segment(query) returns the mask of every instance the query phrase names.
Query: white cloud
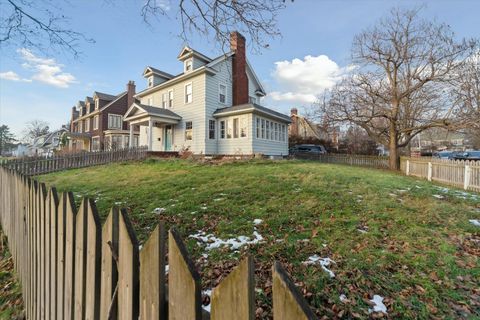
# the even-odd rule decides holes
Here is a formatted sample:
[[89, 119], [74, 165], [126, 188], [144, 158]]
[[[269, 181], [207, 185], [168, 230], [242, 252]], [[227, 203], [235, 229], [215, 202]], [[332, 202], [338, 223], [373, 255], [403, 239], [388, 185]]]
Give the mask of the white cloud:
[[63, 72], [62, 68], [64, 67], [63, 65], [58, 63], [53, 59], [42, 58], [35, 56], [32, 52], [24, 48], [17, 51], [21, 54], [22, 59], [26, 61], [22, 65], [23, 68], [33, 71], [33, 75], [31, 76], [31, 80], [35, 80], [41, 82], [54, 86], [61, 88], [68, 88], [70, 84], [75, 83], [76, 79], [73, 75], [69, 73]]
[[296, 58], [291, 61], [280, 61], [275, 63], [276, 67], [272, 75], [279, 87], [279, 90], [270, 93], [271, 98], [276, 101], [284, 101], [302, 103], [314, 103], [317, 95], [321, 93], [326, 89], [332, 88], [347, 72], [353, 69], [353, 66], [342, 67], [325, 55], [314, 56], [308, 55], [301, 59]]
[[20, 81], [31, 82], [31, 80], [29, 79], [25, 79], [21, 78], [18, 74], [12, 71], [6, 71], [8, 72], [4, 72], [0, 73], [0, 79], [3, 79], [13, 81]]

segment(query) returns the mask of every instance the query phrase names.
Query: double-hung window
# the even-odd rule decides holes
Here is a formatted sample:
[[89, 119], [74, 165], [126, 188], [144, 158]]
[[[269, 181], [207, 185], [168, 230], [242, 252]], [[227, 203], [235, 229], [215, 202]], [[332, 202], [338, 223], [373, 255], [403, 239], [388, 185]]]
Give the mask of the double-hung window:
[[168, 93], [168, 107], [171, 108], [173, 107], [173, 101], [174, 99], [173, 90], [170, 90]]
[[266, 120], [266, 139], [269, 140], [270, 138], [270, 121]]
[[274, 124], [275, 136], [275, 140], [278, 141], [279, 141], [278, 128], [278, 124], [276, 123]]
[[226, 85], [223, 84], [219, 84], [219, 102], [223, 104], [227, 103], [226, 102], [226, 89], [227, 91]]
[[185, 140], [192, 140], [193, 138], [193, 126], [192, 121], [188, 121], [186, 122], [185, 123]]
[[192, 83], [190, 83], [185, 85], [185, 103], [191, 103], [192, 101]]
[[122, 117], [121, 115], [109, 114], [108, 117], [108, 128], [111, 129], [121, 129], [122, 127]]
[[220, 137], [221, 139], [225, 139], [226, 127], [226, 123], [223, 119], [221, 122], [220, 120]]
[[85, 132], [89, 132], [90, 130], [90, 118], [89, 118], [85, 120]]
[[167, 108], [168, 98], [168, 92], [167, 94], [166, 92], [162, 94], [162, 108]]
[[95, 115], [97, 116], [94, 116], [93, 121], [93, 130], [98, 130], [99, 124], [99, 115]]
[[215, 120], [209, 120], [209, 135], [208, 133], [209, 139], [215, 139], [215, 128], [216, 124]]
[[264, 139], [265, 139], [265, 120], [263, 119], [261, 119], [261, 138]]
[[193, 59], [189, 59], [185, 61], [185, 70], [183, 71], [188, 72], [189, 72], [193, 70]]

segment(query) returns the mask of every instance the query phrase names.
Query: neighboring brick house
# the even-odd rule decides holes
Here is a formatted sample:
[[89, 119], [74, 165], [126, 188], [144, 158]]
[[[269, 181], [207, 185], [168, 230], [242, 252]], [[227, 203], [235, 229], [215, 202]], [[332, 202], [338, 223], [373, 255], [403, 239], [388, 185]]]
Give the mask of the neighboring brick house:
[[337, 127], [328, 128], [328, 131], [326, 125], [322, 126], [318, 124], [311, 121], [305, 117], [298, 114], [298, 108], [292, 108], [290, 116], [291, 118], [291, 124], [289, 127], [289, 135], [293, 142], [294, 141], [302, 140], [309, 141], [316, 140], [323, 141], [331, 143], [332, 147], [337, 148], [339, 141], [339, 128]]
[[129, 124], [123, 121], [123, 116], [130, 105], [134, 103], [135, 85], [133, 81], [129, 81], [127, 85], [127, 90], [117, 95], [112, 95], [99, 92], [94, 92], [93, 97], [86, 97], [85, 101], [79, 101], [77, 105], [72, 108], [71, 123], [71, 132], [67, 133], [68, 145], [69, 149], [73, 151], [85, 150], [86, 151], [94, 151], [116, 149], [130, 146], [130, 136], [134, 137], [132, 138], [132, 146], [138, 146], [138, 128], [134, 127], [131, 134]]
[[288, 116], [260, 105], [261, 99], [267, 94], [246, 57], [245, 38], [237, 32], [232, 32], [230, 40], [230, 51], [212, 59], [189, 47], [184, 47], [177, 58], [183, 65], [183, 72], [175, 75], [148, 66], [142, 75], [147, 79], [147, 88], [135, 96], [138, 100], [133, 103], [125, 114], [125, 120], [132, 124], [140, 126], [139, 143], [152, 151], [176, 151], [189, 150], [195, 154], [216, 155], [254, 154], [259, 153], [271, 156], [288, 156], [288, 126], [291, 121]]

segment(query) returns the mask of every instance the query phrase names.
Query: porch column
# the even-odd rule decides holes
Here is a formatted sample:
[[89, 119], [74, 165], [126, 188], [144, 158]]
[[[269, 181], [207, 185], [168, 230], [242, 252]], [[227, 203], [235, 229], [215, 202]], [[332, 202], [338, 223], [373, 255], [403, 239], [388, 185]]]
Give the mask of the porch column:
[[133, 125], [131, 124], [130, 123], [129, 139], [129, 148], [133, 148], [134, 147], [133, 142]]
[[148, 130], [148, 150], [151, 151], [152, 151], [153, 139], [153, 134], [152, 136], [153, 130], [153, 121], [150, 117], [148, 124], [149, 125]]

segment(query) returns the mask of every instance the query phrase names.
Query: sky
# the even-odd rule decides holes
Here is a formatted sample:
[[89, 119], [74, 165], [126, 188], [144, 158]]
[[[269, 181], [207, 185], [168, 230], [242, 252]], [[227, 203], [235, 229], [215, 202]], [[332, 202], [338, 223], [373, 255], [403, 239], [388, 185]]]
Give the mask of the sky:
[[[152, 66], [172, 74], [182, 73], [183, 65], [176, 58], [185, 44], [178, 36], [179, 24], [175, 19], [178, 0], [158, 0], [167, 4], [171, 18], [163, 18], [146, 26], [140, 15], [142, 0], [94, 1], [58, 1], [57, 6], [62, 8], [62, 13], [69, 18], [68, 27], [96, 41], [92, 43], [81, 42], [78, 47], [82, 54], [78, 60], [63, 52], [47, 56], [33, 50], [9, 47], [0, 49], [0, 125], [5, 124], [20, 138], [26, 122], [36, 119], [47, 121], [52, 129], [58, 128], [69, 121], [72, 106], [95, 91], [114, 94], [124, 91], [128, 80], [135, 80], [138, 93], [148, 85], [142, 74], [145, 66]], [[323, 90], [332, 87], [351, 66], [350, 53], [353, 36], [373, 25], [393, 7], [415, 8], [423, 5], [422, 16], [449, 24], [458, 37], [480, 37], [480, 23], [477, 16], [480, 11], [480, 1], [475, 0], [296, 0], [292, 4], [287, 0], [287, 8], [278, 14], [278, 26], [283, 36], [268, 40], [269, 48], [258, 52], [247, 51], [247, 56], [268, 94], [261, 104], [288, 114], [291, 107], [307, 110]], [[223, 53], [220, 46], [203, 36], [193, 34], [186, 44], [210, 57], [215, 57]]]

